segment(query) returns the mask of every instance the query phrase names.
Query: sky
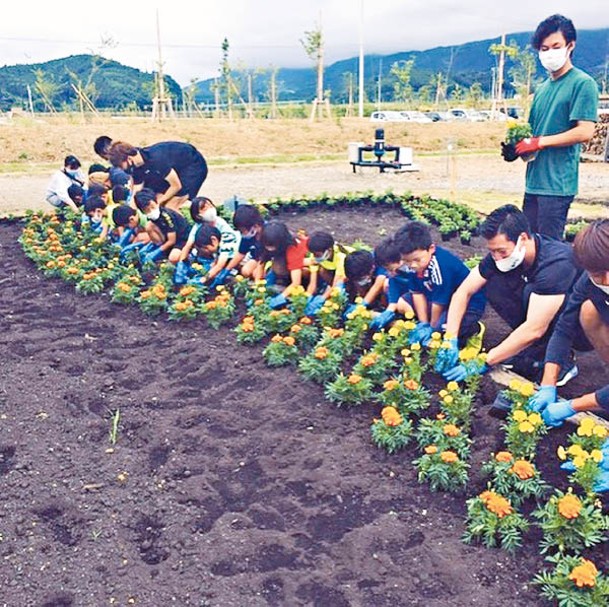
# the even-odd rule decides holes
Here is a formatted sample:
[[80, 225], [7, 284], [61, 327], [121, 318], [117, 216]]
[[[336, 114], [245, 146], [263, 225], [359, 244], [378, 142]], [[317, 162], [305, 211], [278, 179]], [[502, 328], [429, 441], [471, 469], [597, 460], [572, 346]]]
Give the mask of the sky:
[[306, 33], [321, 24], [325, 42], [326, 64], [359, 55], [360, 16], [362, 15], [364, 53], [383, 54], [451, 45], [500, 36], [502, 32], [532, 31], [540, 21], [557, 11], [571, 18], [579, 30], [609, 27], [607, 0], [552, 0], [493, 2], [486, 0], [245, 0], [174, 0], [164, 3], [149, 1], [56, 2], [32, 0], [27, 2], [13, 2], [4, 7], [0, 27], [0, 66], [43, 62], [75, 54], [96, 53], [148, 72], [156, 70], [159, 57], [157, 41], [157, 10], [159, 17], [163, 70], [182, 86], [217, 75], [221, 57], [221, 43], [226, 36], [230, 44], [229, 61], [235, 67], [261, 68], [313, 66], [299, 42]]

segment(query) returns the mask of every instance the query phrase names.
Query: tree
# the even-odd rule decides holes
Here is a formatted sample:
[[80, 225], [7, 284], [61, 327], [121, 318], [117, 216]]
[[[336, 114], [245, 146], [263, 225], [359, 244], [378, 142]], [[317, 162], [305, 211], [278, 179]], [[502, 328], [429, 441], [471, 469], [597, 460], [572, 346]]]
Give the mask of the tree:
[[484, 96], [482, 85], [478, 82], [474, 82], [470, 87], [468, 93], [468, 99], [471, 103], [473, 107], [477, 109], [480, 105], [480, 103]]
[[412, 87], [410, 83], [412, 69], [414, 65], [414, 59], [409, 59], [396, 62], [393, 63], [390, 69], [390, 75], [395, 79], [393, 83], [394, 95], [394, 100], [407, 103], [412, 96]]
[[521, 103], [526, 116], [528, 115], [529, 99], [532, 89], [536, 67], [536, 56], [528, 44], [524, 49], [518, 52], [514, 57], [515, 61], [514, 66], [508, 71], [512, 86], [521, 99]]
[[500, 44], [492, 44], [489, 48], [489, 52], [493, 55], [498, 57], [497, 78], [496, 91], [493, 91], [493, 100], [502, 101], [503, 97], [504, 67], [506, 55], [511, 58], [516, 57], [519, 51], [519, 48], [515, 41], [511, 40], [509, 45], [506, 45], [505, 40], [505, 35], [503, 33]]
[[456, 101], [462, 101], [464, 96], [464, 91], [462, 87], [458, 83], [454, 83], [450, 96], [451, 100]]
[[226, 102], [227, 112], [229, 120], [232, 120], [233, 85], [231, 79], [231, 69], [229, 61], [229, 42], [227, 38], [224, 38], [221, 48], [222, 50], [222, 58], [220, 68], [220, 86], [221, 96], [223, 92]]
[[52, 113], [56, 112], [55, 108], [53, 104], [53, 99], [59, 89], [59, 85], [55, 83], [53, 79], [47, 79], [45, 72], [41, 69], [37, 69], [33, 71], [35, 79], [34, 88], [41, 98], [46, 109]]
[[316, 107], [319, 117], [323, 117], [323, 109], [326, 105], [330, 115], [328, 102], [324, 97], [324, 41], [321, 26], [319, 23], [314, 30], [309, 31], [305, 31], [305, 37], [300, 41], [308, 57], [316, 63], [317, 78], [316, 97], [313, 103], [312, 119], [315, 115]]

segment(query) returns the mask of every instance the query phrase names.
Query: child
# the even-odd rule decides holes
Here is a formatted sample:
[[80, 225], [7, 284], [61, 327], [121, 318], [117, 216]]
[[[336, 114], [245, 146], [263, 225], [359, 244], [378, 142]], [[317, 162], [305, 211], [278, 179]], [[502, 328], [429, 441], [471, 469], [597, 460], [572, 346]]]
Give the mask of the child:
[[236, 251], [233, 246], [223, 246], [221, 230], [206, 223], [199, 226], [195, 236], [193, 252], [193, 256], [195, 260], [209, 268], [208, 273], [197, 281], [202, 284], [209, 283], [210, 287], [213, 288], [223, 283], [228, 273], [225, 270], [225, 266], [232, 258]]
[[149, 220], [146, 229], [151, 241], [156, 247], [146, 254], [143, 263], [155, 261], [166, 254], [170, 263], [178, 263], [182, 250], [188, 238], [189, 226], [187, 221], [179, 212], [165, 207], [161, 208], [156, 199], [155, 191], [145, 188], [135, 194], [135, 202], [138, 209], [145, 214]]
[[[261, 279], [266, 273], [267, 285], [276, 285], [281, 288], [279, 294], [272, 298], [270, 304], [272, 308], [278, 308], [287, 303], [289, 295], [295, 287], [302, 285], [307, 250], [308, 238], [303, 235], [293, 236], [285, 224], [277, 221], [272, 221], [264, 225], [261, 234], [261, 241], [263, 248], [261, 259], [256, 278]], [[265, 271], [270, 265], [270, 271]]]
[[[446, 312], [453, 294], [469, 274], [469, 270], [460, 259], [445, 249], [438, 247], [433, 243], [429, 226], [417, 221], [409, 221], [396, 233], [394, 238], [404, 264], [415, 272], [412, 289], [413, 306], [418, 320], [417, 326], [410, 335], [411, 343], [421, 343], [425, 345], [429, 342], [432, 332], [441, 330], [446, 320]], [[484, 327], [479, 321], [484, 311], [486, 301], [485, 294], [481, 291], [471, 298], [460, 328], [458, 338], [461, 348], [470, 337], [478, 334], [480, 345]]]
[[116, 205], [125, 204], [129, 204], [131, 197], [131, 192], [129, 188], [125, 186], [121, 185], [115, 185], [111, 191], [111, 196], [112, 202]]
[[383, 241], [375, 248], [374, 255], [377, 266], [382, 269], [387, 278], [387, 308], [372, 320], [370, 327], [376, 330], [381, 329], [394, 319], [397, 313], [406, 314], [413, 311], [411, 294], [413, 283], [414, 273], [407, 265], [403, 264], [398, 246], [391, 237]]
[[259, 211], [255, 206], [249, 205], [242, 205], [237, 208], [233, 217], [233, 223], [235, 227], [241, 234], [241, 238], [238, 249], [236, 254], [226, 268], [229, 271], [238, 267], [241, 263], [240, 273], [247, 278], [253, 277], [257, 269], [262, 251], [261, 234], [265, 223]]
[[124, 244], [130, 243], [147, 243], [151, 241], [147, 231], [148, 218], [140, 211], [126, 204], [121, 204], [114, 207], [112, 211], [112, 217], [115, 225], [124, 230], [123, 234], [128, 231], [130, 231], [129, 237], [124, 242]]
[[346, 315], [354, 310], [357, 304], [353, 303], [357, 298], [362, 298], [361, 305], [367, 308], [373, 305], [375, 301], [384, 306], [384, 293], [387, 280], [386, 272], [381, 268], [377, 267], [375, 263], [375, 257], [372, 252], [364, 250], [359, 250], [348, 254], [345, 259], [345, 286], [351, 303], [346, 310]]
[[57, 208], [68, 207], [77, 213], [79, 211], [77, 206], [72, 200], [68, 194], [68, 188], [74, 184], [84, 187], [84, 177], [80, 171], [81, 163], [75, 156], [69, 155], [64, 160], [64, 165], [62, 169], [55, 171], [48, 184], [45, 198], [48, 203]]
[[84, 204], [84, 212], [89, 220], [91, 228], [94, 232], [98, 233], [100, 239], [107, 239], [110, 227], [110, 226], [107, 220], [107, 210], [105, 201], [99, 196], [88, 196]]
[[83, 201], [86, 193], [82, 186], [75, 184], [73, 184], [68, 187], [67, 192], [69, 197], [75, 204], [79, 208], [83, 205]]
[[306, 314], [313, 315], [322, 307], [334, 287], [342, 286], [345, 281], [345, 273], [344, 266], [346, 255], [354, 249], [336, 244], [332, 235], [327, 232], [317, 231], [312, 234], [309, 240], [308, 249], [312, 254], [314, 261], [309, 264], [311, 275], [308, 291], [313, 294], [321, 290], [321, 293], [311, 297], [306, 310]]

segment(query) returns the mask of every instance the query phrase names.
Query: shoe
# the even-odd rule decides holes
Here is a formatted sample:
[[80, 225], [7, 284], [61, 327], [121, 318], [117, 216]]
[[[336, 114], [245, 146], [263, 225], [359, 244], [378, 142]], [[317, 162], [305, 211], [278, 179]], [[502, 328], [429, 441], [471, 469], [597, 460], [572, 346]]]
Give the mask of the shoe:
[[557, 381], [556, 384], [557, 387], [561, 387], [567, 384], [571, 380], [578, 376], [579, 371], [577, 366], [574, 361], [571, 365], [566, 368], [562, 368]]

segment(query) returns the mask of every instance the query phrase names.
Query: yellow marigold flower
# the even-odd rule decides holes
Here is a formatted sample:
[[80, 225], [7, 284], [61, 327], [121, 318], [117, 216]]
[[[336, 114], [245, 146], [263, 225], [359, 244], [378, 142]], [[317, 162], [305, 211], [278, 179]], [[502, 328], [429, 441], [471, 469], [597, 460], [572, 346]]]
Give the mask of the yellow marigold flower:
[[577, 435], [587, 437], [593, 436], [593, 430], [595, 425], [596, 425], [595, 421], [591, 418], [585, 417], [580, 423], [577, 429]]
[[518, 409], [513, 412], [512, 418], [513, 416], [514, 421], [519, 422], [521, 422], [527, 420], [528, 416], [526, 412], [522, 409]]
[[489, 497], [485, 504], [488, 510], [493, 513], [497, 515], [498, 518], [502, 518], [512, 513], [512, 508], [509, 500], [502, 496], [496, 494]]
[[603, 461], [603, 455], [602, 451], [598, 449], [595, 449], [591, 451], [590, 455], [593, 460], [597, 463], [599, 463]]
[[520, 422], [518, 428], [521, 433], [534, 433], [535, 429], [533, 425], [528, 421], [522, 421], [524, 422]]
[[510, 462], [514, 459], [511, 453], [507, 451], [499, 451], [495, 456], [495, 461], [505, 463]]
[[448, 391], [444, 389], [443, 389], [438, 392], [440, 393], [438, 393], [441, 398], [443, 398], [448, 395]]
[[562, 445], [557, 448], [557, 455], [559, 459], [563, 461], [566, 460], [567, 456], [567, 452], [563, 446]]
[[408, 310], [404, 315], [407, 320], [412, 320], [415, 316], [413, 311], [412, 310]]
[[520, 390], [522, 383], [520, 380], [514, 379], [509, 382], [508, 387], [509, 389], [513, 391], [520, 392]]
[[457, 462], [459, 460], [458, 456], [455, 452], [450, 450], [447, 450], [440, 453], [440, 457], [443, 462], [449, 464]]
[[582, 507], [582, 503], [579, 498], [571, 493], [568, 493], [558, 500], [557, 505], [559, 514], [564, 518], [569, 519], [574, 519], [579, 517]]
[[394, 390], [399, 387], [399, 381], [398, 381], [394, 379], [391, 379], [384, 382], [383, 386], [386, 391], [390, 391]]
[[533, 426], [537, 426], [541, 424], [543, 420], [542, 419], [541, 415], [538, 413], [534, 412], [530, 414], [529, 414], [528, 418], [529, 424], [530, 422]]
[[410, 351], [408, 348], [403, 348], [400, 352], [400, 354], [404, 357], [405, 357], [409, 356], [411, 352]]
[[409, 331], [414, 329], [416, 327], [416, 323], [409, 320], [410, 321], [405, 322], [404, 325], [404, 329]]
[[399, 336], [400, 332], [399, 328], [398, 328], [394, 326], [390, 328], [388, 332], [389, 336], [395, 338]]
[[516, 460], [513, 465], [510, 471], [517, 476], [521, 480], [526, 480], [535, 477], [535, 468], [531, 463], [526, 460]]
[[596, 580], [599, 572], [593, 562], [582, 558], [582, 564], [575, 567], [574, 568], [569, 575], [569, 579], [574, 582], [578, 588], [588, 587], [593, 588], [596, 584]]
[[586, 462], [587, 458], [586, 456], [577, 456], [573, 458], [573, 463], [576, 468], [580, 468], [584, 466]]
[[603, 438], [607, 437], [608, 433], [608, 431], [605, 427], [600, 425], [596, 425], [593, 430], [593, 435], [598, 437]]
[[420, 343], [413, 343], [410, 347], [411, 350], [416, 352], [421, 350], [421, 346]]
[[459, 385], [456, 381], [452, 381], [447, 384], [446, 389], [450, 392], [460, 391], [459, 390]]
[[372, 337], [373, 341], [378, 342], [382, 340], [383, 338], [383, 334], [378, 332], [376, 333], [374, 333]]
[[429, 342], [428, 347], [430, 349], [437, 349], [441, 347], [441, 342], [438, 340], [433, 340]]
[[404, 364], [409, 365], [413, 362], [413, 359], [409, 357], [405, 358], [404, 359]]
[[535, 388], [533, 383], [529, 382], [523, 382], [520, 388], [520, 392], [523, 396], [528, 397], [532, 396], [535, 392]]
[[348, 383], [354, 385], [358, 384], [361, 380], [362, 378], [360, 375], [356, 374], [351, 374], [348, 378]]
[[429, 445], [424, 448], [424, 452], [427, 454], [432, 455], [436, 453], [437, 453], [438, 449], [437, 446], [433, 445]]
[[574, 445], [569, 446], [567, 450], [567, 454], [574, 456], [580, 456], [585, 452], [581, 446], [582, 445], [576, 444], [572, 444]]
[[447, 395], [442, 399], [445, 404], [449, 405], [453, 403], [454, 401], [454, 400], [453, 396], [449, 395]]
[[441, 338], [441, 333], [440, 333], [436, 331], [431, 334], [431, 339], [435, 341], [440, 340]]
[[444, 420], [446, 417], [447, 416], [443, 413], [439, 413], [436, 415], [436, 419], [440, 420]]
[[456, 425], [452, 424], [446, 424], [443, 428], [443, 433], [447, 436], [451, 437], [455, 437], [459, 435], [460, 434], [460, 430]]

